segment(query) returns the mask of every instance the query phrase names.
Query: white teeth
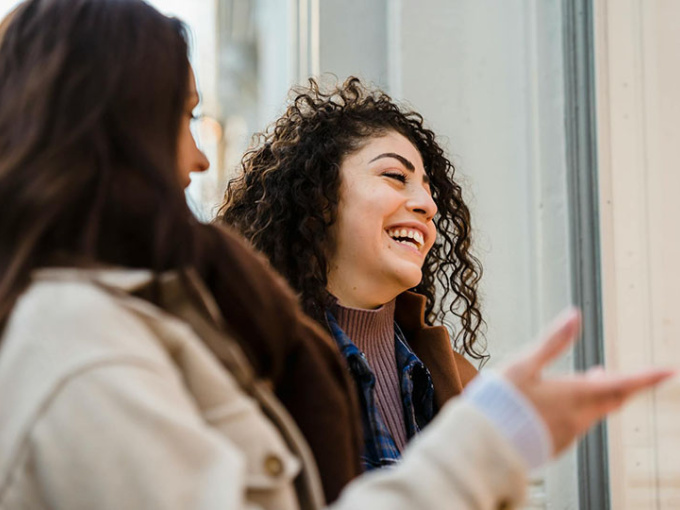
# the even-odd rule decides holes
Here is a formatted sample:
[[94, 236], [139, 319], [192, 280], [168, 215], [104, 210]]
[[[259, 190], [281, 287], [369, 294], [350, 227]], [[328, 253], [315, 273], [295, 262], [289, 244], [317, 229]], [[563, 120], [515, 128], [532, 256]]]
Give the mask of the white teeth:
[[[424, 244], [424, 238], [421, 232], [417, 230], [413, 229], [402, 229], [396, 228], [388, 231], [388, 235], [396, 240], [403, 243], [413, 245], [414, 243], [419, 250]], [[399, 240], [398, 238], [408, 239], [412, 239], [414, 242]]]

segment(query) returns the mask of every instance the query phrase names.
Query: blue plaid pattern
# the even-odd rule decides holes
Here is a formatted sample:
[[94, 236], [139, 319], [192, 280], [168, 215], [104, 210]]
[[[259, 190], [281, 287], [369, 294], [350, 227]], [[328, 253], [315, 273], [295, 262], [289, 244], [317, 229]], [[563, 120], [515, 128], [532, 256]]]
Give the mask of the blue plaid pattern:
[[[351, 374], [357, 386], [360, 402], [364, 436], [364, 450], [362, 456], [362, 464], [366, 471], [395, 464], [400, 459], [401, 455], [393, 439], [382, 418], [374, 397], [375, 377], [365, 356], [344, 332], [331, 313], [327, 311], [326, 315], [331, 333], [346, 361]], [[409, 440], [433, 419], [434, 387], [428, 370], [411, 350], [403, 333], [395, 322], [395, 353], [397, 365], [400, 375], [400, 384], [407, 436]]]

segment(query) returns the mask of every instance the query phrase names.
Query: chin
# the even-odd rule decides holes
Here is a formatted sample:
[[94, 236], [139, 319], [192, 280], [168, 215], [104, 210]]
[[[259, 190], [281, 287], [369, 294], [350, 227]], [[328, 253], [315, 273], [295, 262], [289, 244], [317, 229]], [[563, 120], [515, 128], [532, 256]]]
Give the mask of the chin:
[[411, 270], [402, 274], [399, 282], [403, 292], [411, 289], [417, 286], [421, 283], [422, 279], [422, 272], [419, 268], [418, 270]]

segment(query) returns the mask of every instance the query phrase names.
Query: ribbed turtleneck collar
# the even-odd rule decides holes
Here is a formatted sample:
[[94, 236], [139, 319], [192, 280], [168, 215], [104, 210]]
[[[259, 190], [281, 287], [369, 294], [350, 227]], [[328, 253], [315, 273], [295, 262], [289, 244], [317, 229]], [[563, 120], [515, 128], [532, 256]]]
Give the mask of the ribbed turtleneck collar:
[[403, 450], [407, 440], [406, 430], [401, 399], [399, 376], [395, 353], [394, 332], [395, 299], [379, 308], [374, 310], [358, 309], [341, 306], [337, 304], [334, 311], [336, 320], [340, 326], [358, 348], [364, 353], [375, 376], [375, 397], [378, 409], [399, 450]]
[[392, 301], [376, 309], [361, 309], [346, 307], [336, 303], [333, 311], [338, 324], [354, 343], [364, 352], [374, 350], [377, 343], [383, 344], [387, 341], [389, 346], [393, 349], [395, 300]]

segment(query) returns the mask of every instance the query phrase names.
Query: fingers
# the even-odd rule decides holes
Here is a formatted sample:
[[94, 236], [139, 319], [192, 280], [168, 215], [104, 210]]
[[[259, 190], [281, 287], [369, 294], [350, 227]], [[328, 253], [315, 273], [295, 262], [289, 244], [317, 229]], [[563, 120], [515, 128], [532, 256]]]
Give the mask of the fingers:
[[615, 410], [636, 393], [649, 389], [677, 374], [675, 370], [659, 369], [650, 369], [632, 375], [614, 376], [608, 376], [604, 374], [600, 374], [593, 377], [586, 376], [582, 381], [582, 398], [585, 403], [589, 402], [597, 408], [596, 413], [601, 415]]
[[640, 391], [650, 388], [675, 375], [675, 371], [664, 369], [649, 369], [644, 371], [629, 375], [603, 377], [592, 385], [593, 396], [597, 398], [607, 398], [608, 395], [613, 395], [618, 394], [626, 398]]
[[580, 312], [576, 309], [568, 309], [561, 314], [554, 320], [543, 341], [529, 357], [529, 369], [536, 373], [540, 372], [548, 363], [554, 360], [566, 350], [570, 346], [574, 343], [580, 330], [581, 322], [581, 317]]
[[529, 393], [529, 397], [548, 426], [551, 433], [556, 452], [560, 451], [573, 441], [575, 437], [582, 434], [608, 414], [618, 409], [631, 397], [639, 392], [653, 387], [678, 373], [673, 370], [655, 369], [643, 371], [633, 375], [613, 376], [596, 369], [586, 373], [565, 378], [538, 380], [534, 385], [544, 387], [540, 393], [535, 390]]

